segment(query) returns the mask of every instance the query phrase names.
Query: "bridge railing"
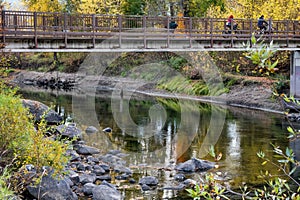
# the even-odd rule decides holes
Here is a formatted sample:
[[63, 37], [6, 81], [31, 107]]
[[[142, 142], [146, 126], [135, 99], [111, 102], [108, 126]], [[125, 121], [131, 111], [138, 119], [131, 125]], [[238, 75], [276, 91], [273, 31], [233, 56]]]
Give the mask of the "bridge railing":
[[[167, 28], [169, 22], [174, 21], [178, 24], [180, 23], [184, 24], [183, 32], [191, 32], [207, 34], [212, 32], [217, 34], [222, 32], [225, 28], [226, 19], [193, 18], [182, 17], [140, 16], [122, 16], [116, 15], [84, 14], [51, 13], [41, 12], [17, 11], [7, 11], [3, 10], [1, 17], [2, 26], [7, 30], [51, 31], [66, 30], [75, 32], [80, 31], [114, 31], [112, 32], [124, 31], [132, 29], [154, 28], [158, 29], [163, 28]], [[278, 21], [278, 20], [272, 21], [272, 26], [277, 33], [299, 33], [299, 21], [285, 20]], [[256, 30], [257, 20], [245, 19], [235, 19], [241, 32], [247, 34]]]
[[[189, 37], [189, 40], [210, 40], [212, 45], [214, 40], [227, 40], [232, 42], [238, 40], [243, 41], [249, 39], [252, 33], [257, 32], [257, 20], [249, 19], [234, 19], [238, 24], [238, 32], [233, 31], [229, 34], [225, 32], [227, 19], [183, 17], [149, 16], [132, 16], [112, 15], [90, 14], [78, 14], [56, 13], [40, 12], [18, 11], [7, 11], [3, 10], [0, 17], [2, 29], [1, 32], [1, 40], [5, 42], [5, 38], [34, 37], [35, 41], [39, 38], [45, 37], [52, 38], [64, 38], [67, 44], [67, 39], [74, 38], [92, 38], [95, 44], [95, 39], [116, 36], [120, 38], [141, 37], [147, 38], [154, 37], [166, 38], [167, 40], [179, 38], [183, 36]], [[274, 30], [270, 33], [265, 35], [266, 39], [286, 40], [288, 45], [290, 40], [300, 40], [300, 22], [291, 20], [270, 20], [269, 22]], [[175, 30], [170, 27], [170, 22], [175, 22], [180, 25]]]

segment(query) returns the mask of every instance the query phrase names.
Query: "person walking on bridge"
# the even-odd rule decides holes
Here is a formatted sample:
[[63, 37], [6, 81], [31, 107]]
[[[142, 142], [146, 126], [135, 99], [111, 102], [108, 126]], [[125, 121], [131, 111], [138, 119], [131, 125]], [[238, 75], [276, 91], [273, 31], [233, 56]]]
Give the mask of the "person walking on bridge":
[[227, 28], [231, 29], [231, 26], [233, 30], [237, 30], [237, 26], [239, 25], [235, 22], [233, 15], [230, 15], [228, 19], [227, 18], [226, 27], [229, 27]]
[[267, 21], [264, 20], [264, 15], [261, 15], [258, 20], [258, 21], [257, 25], [260, 30], [262, 33], [266, 31], [267, 29], [268, 24]]

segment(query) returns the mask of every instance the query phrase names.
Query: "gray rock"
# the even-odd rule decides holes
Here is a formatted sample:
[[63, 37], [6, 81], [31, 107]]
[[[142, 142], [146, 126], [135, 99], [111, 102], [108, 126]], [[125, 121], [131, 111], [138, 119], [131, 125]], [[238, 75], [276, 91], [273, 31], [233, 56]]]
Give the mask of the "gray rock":
[[74, 150], [67, 149], [69, 150], [66, 151], [66, 155], [71, 157], [70, 160], [71, 162], [76, 161], [80, 161], [81, 159], [79, 154]]
[[134, 178], [130, 178], [129, 181], [129, 183], [134, 184], [136, 183], [136, 180]]
[[87, 156], [87, 158], [86, 158], [88, 163], [99, 163], [99, 159], [92, 156]]
[[86, 155], [99, 154], [100, 152], [100, 150], [96, 148], [85, 145], [82, 145], [78, 144], [73, 146], [75, 147], [74, 148], [78, 154]]
[[79, 171], [83, 171], [88, 170], [89, 165], [84, 163], [79, 163], [77, 166], [77, 170]]
[[103, 176], [98, 176], [97, 175], [96, 180], [105, 181], [111, 181], [111, 176], [109, 175], [101, 175]]
[[145, 177], [144, 177], [139, 180], [139, 184], [142, 185], [147, 184], [145, 185], [152, 186], [156, 186], [158, 183], [158, 179], [155, 177], [151, 176], [147, 176]]
[[185, 180], [186, 178], [184, 174], [176, 174], [174, 177], [175, 180], [179, 182], [181, 182]]
[[173, 186], [167, 186], [162, 189], [164, 190], [184, 190], [186, 187], [186, 185], [181, 183], [179, 185]]
[[58, 126], [57, 127], [56, 129], [60, 135], [65, 138], [65, 137], [71, 139], [76, 138], [76, 137], [80, 139], [82, 138], [82, 131], [80, 129], [73, 125], [67, 125], [63, 124]]
[[194, 186], [198, 183], [194, 180], [192, 179], [187, 179], [183, 181], [183, 184], [190, 187], [193, 186]]
[[84, 183], [83, 189], [83, 193], [86, 195], [92, 195], [92, 191], [94, 188], [94, 187], [98, 186], [92, 183], [86, 183], [85, 185]]
[[105, 163], [107, 163], [113, 166], [118, 165], [125, 165], [126, 163], [126, 161], [119, 157], [115, 155], [109, 154], [107, 154], [99, 158]]
[[110, 166], [105, 164], [100, 164], [99, 166], [107, 172], [111, 171], [110, 170]]
[[71, 190], [70, 186], [64, 179], [62, 180], [56, 180], [52, 178], [51, 173], [43, 177], [39, 185], [37, 186], [27, 186], [28, 191], [34, 198], [44, 200], [77, 200], [78, 198], [76, 194]]
[[192, 172], [201, 172], [206, 171], [215, 167], [215, 164], [212, 162], [204, 160], [200, 160], [195, 158], [191, 158], [193, 159], [187, 161], [183, 163], [178, 164], [175, 168], [175, 169], [179, 171], [191, 173]]
[[115, 177], [117, 180], [126, 180], [130, 177], [129, 176], [128, 174], [121, 174], [123, 175], [119, 175]]
[[117, 155], [118, 154], [122, 152], [119, 150], [109, 150], [107, 154]]
[[141, 187], [141, 188], [143, 191], [147, 191], [151, 190], [151, 187], [145, 184], [144, 183]]
[[114, 171], [117, 173], [121, 173], [130, 174], [128, 175], [132, 174], [132, 170], [129, 168], [122, 165], [117, 165], [114, 167]]
[[88, 134], [92, 134], [98, 132], [98, 129], [97, 128], [93, 126], [90, 126], [86, 128], [85, 132]]
[[62, 122], [63, 120], [63, 118], [57, 113], [44, 104], [40, 102], [32, 100], [24, 99], [22, 99], [22, 103], [24, 107], [29, 109], [29, 111], [34, 117], [35, 121], [39, 121], [41, 120], [43, 115], [45, 114], [45, 119], [48, 124], [58, 124]]
[[108, 133], [111, 133], [112, 131], [113, 130], [109, 127], [106, 128], [101, 131]]
[[83, 174], [79, 176], [79, 182], [83, 185], [87, 183], [94, 183], [96, 179], [96, 175], [94, 174]]
[[92, 192], [93, 196], [93, 200], [121, 200], [122, 198], [122, 197], [120, 193], [112, 184], [109, 184], [105, 182], [100, 185], [93, 188]]
[[98, 176], [100, 175], [104, 175], [106, 172], [104, 169], [99, 166], [95, 166], [93, 172], [94, 173]]
[[78, 174], [76, 173], [69, 175], [70, 180], [72, 181], [74, 185], [78, 185], [76, 184], [80, 183], [80, 179]]

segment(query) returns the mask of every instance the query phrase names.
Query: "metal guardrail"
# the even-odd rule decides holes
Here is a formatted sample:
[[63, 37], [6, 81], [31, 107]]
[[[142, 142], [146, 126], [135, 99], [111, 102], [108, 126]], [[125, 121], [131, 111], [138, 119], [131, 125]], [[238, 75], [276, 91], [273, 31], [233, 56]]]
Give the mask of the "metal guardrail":
[[[192, 48], [192, 41], [205, 42], [205, 48], [213, 48], [217, 41], [227, 41], [227, 46], [233, 47], [236, 42], [242, 42], [249, 41], [253, 33], [260, 35], [257, 29], [257, 20], [247, 19], [234, 19], [238, 24], [238, 30], [232, 30], [230, 34], [226, 33], [226, 19], [182, 17], [144, 16], [101, 15], [99, 14], [78, 14], [56, 13], [40, 12], [18, 11], [7, 11], [3, 10], [1, 13], [1, 42], [7, 44], [21, 40], [33, 40], [32, 44], [29, 48], [39, 48], [39, 43], [45, 40], [59, 40], [63, 41], [59, 48], [69, 48], [69, 44], [70, 40], [77, 41], [84, 40], [88, 40], [89, 44], [85, 48], [96, 48], [99, 41], [108, 40], [113, 37], [118, 40], [116, 48], [121, 47], [124, 41], [142, 40], [142, 44], [140, 48], [147, 48], [148, 41], [155, 40], [165, 41], [167, 49], [172, 42], [184, 39], [189, 44], [187, 48]], [[300, 37], [300, 22], [289, 20], [274, 20], [269, 22], [273, 29], [272, 32], [263, 35], [264, 39], [269, 41], [273, 40], [274, 42], [279, 41], [283, 46], [288, 47], [292, 43], [294, 47], [299, 47]], [[175, 30], [170, 28], [171, 21], [181, 25]]]

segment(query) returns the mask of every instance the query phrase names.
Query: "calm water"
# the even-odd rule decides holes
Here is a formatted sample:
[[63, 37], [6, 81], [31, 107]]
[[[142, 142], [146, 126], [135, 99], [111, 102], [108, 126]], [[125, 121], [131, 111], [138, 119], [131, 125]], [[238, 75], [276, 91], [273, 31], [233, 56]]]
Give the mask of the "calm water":
[[[281, 147], [285, 149], [289, 144], [286, 138], [286, 129], [283, 116], [276, 114], [237, 108], [231, 108], [206, 104], [194, 101], [165, 99], [152, 97], [142, 97], [138, 96], [128, 99], [120, 95], [112, 98], [110, 93], [103, 93], [97, 98], [85, 95], [77, 95], [61, 94], [57, 92], [49, 93], [24, 91], [22, 95], [26, 98], [37, 100], [49, 105], [53, 105], [57, 111], [66, 117], [71, 116], [82, 130], [91, 125], [101, 130], [106, 127], [110, 127], [114, 130], [110, 135], [100, 131], [96, 134], [84, 135], [84, 139], [89, 145], [97, 147], [104, 153], [111, 149], [117, 149], [129, 155], [125, 158], [134, 171], [136, 176], [142, 174], [153, 175], [159, 177], [162, 183], [161, 187], [168, 186], [175, 184], [171, 180], [175, 172], [167, 170], [159, 170], [159, 168], [170, 168], [179, 162], [183, 162], [193, 157], [214, 161], [207, 153], [208, 147], [213, 144], [217, 153], [221, 152], [223, 156], [219, 163], [219, 168], [212, 170], [219, 173], [221, 180], [229, 182], [233, 187], [237, 187], [244, 182], [250, 185], [263, 183], [262, 179], [257, 178], [262, 169], [267, 169], [273, 174], [279, 173], [273, 166], [267, 165], [262, 168], [261, 161], [255, 154], [262, 149], [271, 160], [273, 156], [271, 143]], [[144, 194], [132, 188], [126, 191], [126, 198], [142, 196], [152, 199], [169, 198], [181, 195], [169, 190], [164, 191], [159, 190]], [[201, 178], [201, 174], [189, 175], [195, 179]]]

